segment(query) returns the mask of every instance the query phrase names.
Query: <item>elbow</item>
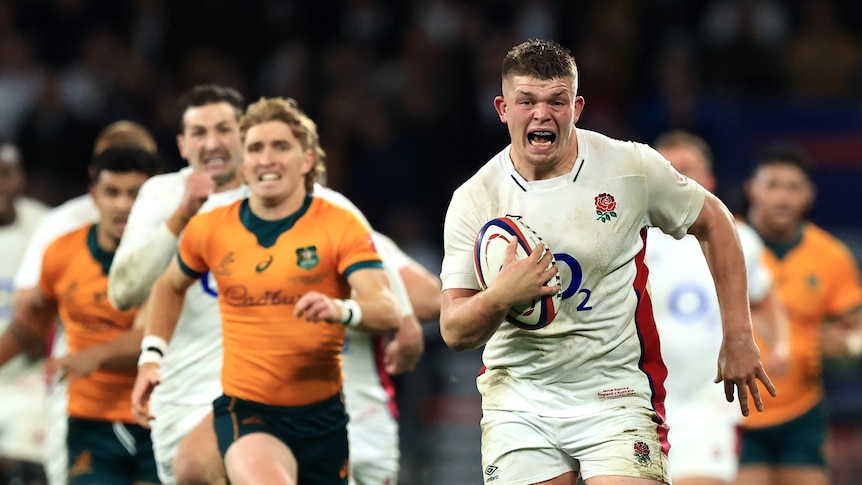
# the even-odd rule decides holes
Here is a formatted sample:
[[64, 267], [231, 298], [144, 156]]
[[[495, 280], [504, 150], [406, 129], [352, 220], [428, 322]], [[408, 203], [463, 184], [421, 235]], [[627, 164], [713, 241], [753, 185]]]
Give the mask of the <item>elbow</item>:
[[459, 333], [452, 330], [441, 321], [440, 329], [442, 338], [443, 340], [449, 348], [457, 352], [461, 352], [471, 350], [478, 348], [481, 344], [474, 341]]
[[129, 287], [119, 282], [109, 282], [108, 289], [108, 299], [112, 306], [120, 311], [127, 311], [140, 305], [144, 300], [137, 301]]

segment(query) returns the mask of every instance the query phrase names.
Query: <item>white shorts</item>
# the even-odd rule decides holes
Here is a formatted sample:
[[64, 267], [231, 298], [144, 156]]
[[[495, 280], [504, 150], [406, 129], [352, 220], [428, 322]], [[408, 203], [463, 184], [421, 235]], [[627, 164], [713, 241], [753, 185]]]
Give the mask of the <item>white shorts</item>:
[[399, 471], [399, 464], [400, 454], [399, 449], [398, 424], [384, 405], [365, 409], [361, 412], [347, 407], [350, 414], [350, 419], [348, 423], [348, 435], [350, 459], [350, 485], [395, 485]]
[[670, 473], [666, 454], [667, 442], [661, 436], [665, 428], [656, 423], [657, 418], [653, 411], [645, 408], [617, 407], [592, 414], [565, 418], [540, 416], [530, 413], [514, 411], [483, 410], [482, 426], [482, 474], [484, 483], [496, 485], [526, 485], [547, 480], [571, 471], [578, 472], [583, 479], [612, 475], [638, 477], [670, 483]]
[[696, 412], [676, 412], [670, 419], [669, 440], [671, 444], [669, 455], [672, 478], [677, 479], [694, 476], [711, 477], [728, 482], [734, 482], [737, 473], [740, 447], [740, 429], [734, 419], [726, 412], [705, 410], [701, 409]]
[[2, 396], [2, 405], [0, 405], [0, 456], [13, 459], [38, 463], [42, 463], [44, 457], [43, 444], [45, 427], [46, 397], [46, 390], [41, 373], [38, 369], [36, 375], [30, 376], [20, 376], [12, 382], [0, 384], [0, 396]]
[[47, 412], [45, 416], [44, 461], [44, 468], [49, 485], [66, 485], [68, 473], [68, 456], [67, 443], [68, 417], [67, 410], [68, 400], [66, 383], [60, 383], [55, 380], [48, 388], [47, 400]]
[[205, 416], [212, 411], [212, 404], [188, 405], [179, 405], [155, 401], [151, 401], [150, 406], [150, 413], [155, 419], [150, 422], [151, 428], [151, 439], [159, 478], [164, 485], [176, 485], [176, 480], [173, 469], [173, 460], [177, 452], [181, 440], [202, 421]]

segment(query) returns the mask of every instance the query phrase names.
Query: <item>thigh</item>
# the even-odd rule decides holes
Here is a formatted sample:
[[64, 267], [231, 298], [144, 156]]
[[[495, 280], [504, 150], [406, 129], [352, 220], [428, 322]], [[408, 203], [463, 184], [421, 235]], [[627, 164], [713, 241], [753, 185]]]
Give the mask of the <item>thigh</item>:
[[[652, 481], [670, 483], [670, 472], [667, 454], [669, 446], [667, 439], [667, 428], [658, 418], [654, 410], [633, 406], [623, 406], [604, 410], [593, 414], [560, 420], [560, 436], [566, 437], [563, 443], [565, 451], [580, 462], [580, 472], [585, 481], [595, 477], [600, 479], [590, 481], [594, 483], [603, 483], [602, 477], [626, 477], [636, 479], [633, 483], [647, 482]], [[628, 478], [620, 478], [625, 482]]]
[[133, 483], [134, 469], [131, 458], [131, 454], [122, 443], [118, 441], [110, 422], [103, 422], [73, 418], [69, 418], [68, 424], [67, 445], [69, 457], [69, 466], [68, 481], [70, 485], [114, 484]]
[[[45, 429], [45, 414], [46, 410], [45, 393], [45, 386], [31, 382], [30, 376], [21, 376], [13, 382], [0, 384], [0, 396], [3, 396], [3, 402], [0, 406], [0, 456], [25, 461], [41, 463], [43, 459], [43, 440]], [[41, 380], [40, 376], [35, 379]]]
[[577, 462], [561, 450], [556, 440], [556, 431], [553, 419], [522, 412], [494, 410], [484, 410], [481, 422], [482, 436], [482, 477], [484, 483], [499, 483], [509, 485], [527, 485], [546, 481], [569, 472], [577, 472]]
[[197, 406], [177, 405], [153, 401], [151, 405], [151, 413], [156, 419], [151, 422], [151, 437], [153, 444], [153, 449], [159, 477], [162, 483], [166, 485], [175, 485], [177, 481], [174, 468], [174, 459], [178, 452], [181, 442], [200, 422], [207, 415], [212, 412], [212, 405]]
[[351, 482], [358, 485], [373, 484], [395, 484], [395, 478], [398, 474], [400, 454], [399, 447], [398, 424], [384, 405], [379, 408], [364, 409], [355, 419], [351, 418], [347, 425], [350, 459], [350, 468]]

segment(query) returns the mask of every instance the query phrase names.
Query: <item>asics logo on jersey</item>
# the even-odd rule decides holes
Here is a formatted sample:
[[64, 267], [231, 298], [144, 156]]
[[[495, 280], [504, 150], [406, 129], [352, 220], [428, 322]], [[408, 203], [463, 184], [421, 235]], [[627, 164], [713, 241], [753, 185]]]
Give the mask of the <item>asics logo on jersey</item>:
[[297, 264], [301, 269], [309, 270], [317, 266], [320, 262], [316, 246], [310, 246], [296, 249], [297, 260]]
[[255, 271], [259, 273], [264, 271], [269, 267], [273, 260], [273, 256], [269, 255], [268, 259], [257, 264], [255, 268]]

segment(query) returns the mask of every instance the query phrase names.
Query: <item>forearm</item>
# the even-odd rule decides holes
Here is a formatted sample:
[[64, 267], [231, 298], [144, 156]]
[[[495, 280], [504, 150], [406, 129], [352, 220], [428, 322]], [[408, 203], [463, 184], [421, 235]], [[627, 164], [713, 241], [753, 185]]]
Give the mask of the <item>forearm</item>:
[[448, 346], [456, 351], [471, 350], [479, 347], [485, 344], [497, 330], [505, 318], [508, 308], [489, 298], [489, 290], [478, 292], [463, 290], [448, 290], [444, 293], [440, 319], [441, 335]]
[[41, 331], [35, 326], [26, 324], [14, 316], [6, 330], [0, 337], [0, 368], [23, 351], [28, 351], [31, 349], [40, 348], [44, 349], [44, 342], [47, 337], [47, 331]]
[[153, 286], [146, 312], [144, 323], [144, 335], [154, 335], [160, 337], [169, 342], [175, 330], [185, 298], [185, 291], [172, 287], [164, 274]]
[[141, 305], [146, 299], [155, 281], [164, 271], [176, 252], [177, 238], [164, 223], [152, 235], [148, 240], [139, 243], [138, 246], [119, 259], [114, 261], [111, 268], [108, 289], [108, 296], [113, 306], [121, 310], [126, 310]]
[[135, 369], [141, 349], [141, 342], [144, 332], [144, 328], [133, 328], [111, 341], [93, 348], [98, 360], [100, 370], [120, 370]]
[[752, 330], [745, 261], [732, 216], [723, 203], [713, 196], [708, 194], [694, 232], [699, 240], [714, 280], [722, 318], [722, 324], [725, 340], [739, 338], [750, 338]]
[[355, 327], [358, 330], [369, 333], [392, 333], [397, 331], [400, 325], [401, 315], [397, 302], [393, 294], [389, 290], [378, 294], [361, 297], [358, 296], [353, 299], [360, 309], [361, 315], [359, 322]]

